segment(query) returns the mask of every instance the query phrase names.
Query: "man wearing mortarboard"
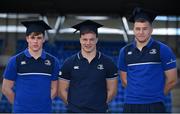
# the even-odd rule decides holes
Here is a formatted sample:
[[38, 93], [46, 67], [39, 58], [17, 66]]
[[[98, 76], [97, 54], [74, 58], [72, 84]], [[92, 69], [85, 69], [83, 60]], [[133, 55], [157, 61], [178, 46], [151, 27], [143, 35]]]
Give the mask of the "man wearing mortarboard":
[[166, 45], [160, 42], [153, 39], [151, 35], [153, 31], [152, 24], [157, 14], [157, 13], [153, 11], [140, 8], [135, 8], [131, 16], [128, 20], [134, 24], [133, 29], [135, 40], [126, 46], [121, 49], [119, 55], [118, 70], [119, 68], [122, 83], [125, 88], [125, 100], [124, 109], [123, 109], [125, 113], [162, 113], [167, 112], [164, 105], [164, 101], [165, 97], [175, 85], [177, 82], [176, 58], [172, 50]]
[[[45, 30], [47, 30], [51, 29], [49, 25], [47, 25], [44, 21], [40, 20], [36, 20], [32, 21], [23, 21], [22, 24], [27, 28], [26, 31], [26, 40], [28, 44], [28, 48], [18, 54], [13, 56], [10, 58], [3, 75], [4, 79], [3, 78], [2, 91], [5, 96], [6, 96], [9, 101], [9, 102], [13, 104], [13, 112], [16, 113], [49, 113], [51, 112], [51, 108], [52, 100], [57, 94], [57, 84], [59, 65], [57, 58], [46, 52], [43, 48], [43, 43], [45, 42], [44, 33], [45, 35]], [[12, 90], [13, 87], [15, 87], [15, 91]]]
[[81, 50], [76, 54], [66, 59], [63, 65], [59, 74], [60, 77], [59, 82], [59, 95], [62, 99], [67, 105], [68, 109], [68, 112], [85, 113], [98, 113], [107, 112], [108, 110], [108, 104], [113, 98], [116, 94], [117, 90], [117, 77], [118, 75], [116, 66], [111, 59], [96, 49], [96, 45], [98, 41], [98, 28], [103, 26], [100, 24], [90, 20], [86, 20], [72, 27], [76, 29], [76, 31], [80, 31], [80, 38]]

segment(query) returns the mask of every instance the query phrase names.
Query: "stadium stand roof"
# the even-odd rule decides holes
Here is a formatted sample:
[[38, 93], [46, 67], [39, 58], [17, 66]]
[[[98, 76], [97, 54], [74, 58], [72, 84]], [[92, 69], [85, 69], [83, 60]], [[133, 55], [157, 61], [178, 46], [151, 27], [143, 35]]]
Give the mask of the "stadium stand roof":
[[118, 14], [122, 16], [126, 15], [129, 12], [135, 7], [137, 7], [137, 6], [155, 10], [159, 12], [159, 15], [180, 15], [180, 8], [177, 0], [1, 0], [0, 7], [0, 13], [8, 12], [13, 13], [53, 13], [66, 14], [71, 13], [75, 14], [79, 13], [94, 14], [106, 14], [104, 15], [111, 14]]

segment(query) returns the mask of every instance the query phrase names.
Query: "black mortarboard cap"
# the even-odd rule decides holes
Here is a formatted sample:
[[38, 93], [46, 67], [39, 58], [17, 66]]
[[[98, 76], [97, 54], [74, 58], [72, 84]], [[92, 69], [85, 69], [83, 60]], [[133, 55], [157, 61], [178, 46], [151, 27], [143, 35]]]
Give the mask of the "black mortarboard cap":
[[136, 20], [140, 20], [140, 19], [149, 21], [151, 24], [153, 22], [157, 15], [157, 12], [151, 10], [143, 9], [138, 7], [134, 9], [130, 17], [129, 16], [129, 21], [134, 23]]
[[48, 30], [52, 28], [48, 25], [42, 20], [34, 20], [32, 21], [26, 21], [20, 22], [27, 28], [26, 31], [26, 35], [28, 35], [33, 32], [40, 32], [44, 34], [45, 30]]
[[97, 28], [98, 30], [98, 28], [104, 26], [100, 24], [90, 20], [85, 20], [87, 21], [84, 21], [80, 23], [73, 26], [71, 27], [77, 30], [75, 31], [76, 33], [79, 29], [80, 33], [80, 34], [88, 32], [92, 32], [96, 33], [97, 36], [98, 34]]

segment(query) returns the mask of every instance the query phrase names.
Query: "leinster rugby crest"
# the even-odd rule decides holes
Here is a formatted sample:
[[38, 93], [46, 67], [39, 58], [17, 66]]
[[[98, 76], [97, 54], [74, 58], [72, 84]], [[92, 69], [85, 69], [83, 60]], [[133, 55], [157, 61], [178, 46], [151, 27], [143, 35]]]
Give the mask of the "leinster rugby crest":
[[149, 51], [149, 55], [150, 53], [152, 55], [157, 53], [157, 50], [156, 49], [152, 49]]
[[101, 70], [105, 69], [104, 68], [103, 64], [99, 64], [97, 67], [97, 69]]
[[49, 60], [45, 60], [45, 65], [50, 66], [51, 65], [51, 61]]

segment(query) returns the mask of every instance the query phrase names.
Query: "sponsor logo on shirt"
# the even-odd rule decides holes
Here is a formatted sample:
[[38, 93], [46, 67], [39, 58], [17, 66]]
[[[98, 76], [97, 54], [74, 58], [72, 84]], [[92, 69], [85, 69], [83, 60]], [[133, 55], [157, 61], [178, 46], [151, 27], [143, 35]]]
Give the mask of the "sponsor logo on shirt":
[[126, 54], [131, 55], [133, 53], [130, 51]]
[[167, 63], [165, 64], [170, 64], [176, 62], [176, 60], [170, 59], [171, 60]]
[[63, 72], [59, 71], [59, 75], [62, 75], [62, 73]]
[[21, 65], [25, 65], [26, 63], [26, 61], [21, 61]]
[[119, 74], [118, 73], [114, 73], [115, 76]]
[[74, 66], [74, 69], [79, 69], [79, 66]]

